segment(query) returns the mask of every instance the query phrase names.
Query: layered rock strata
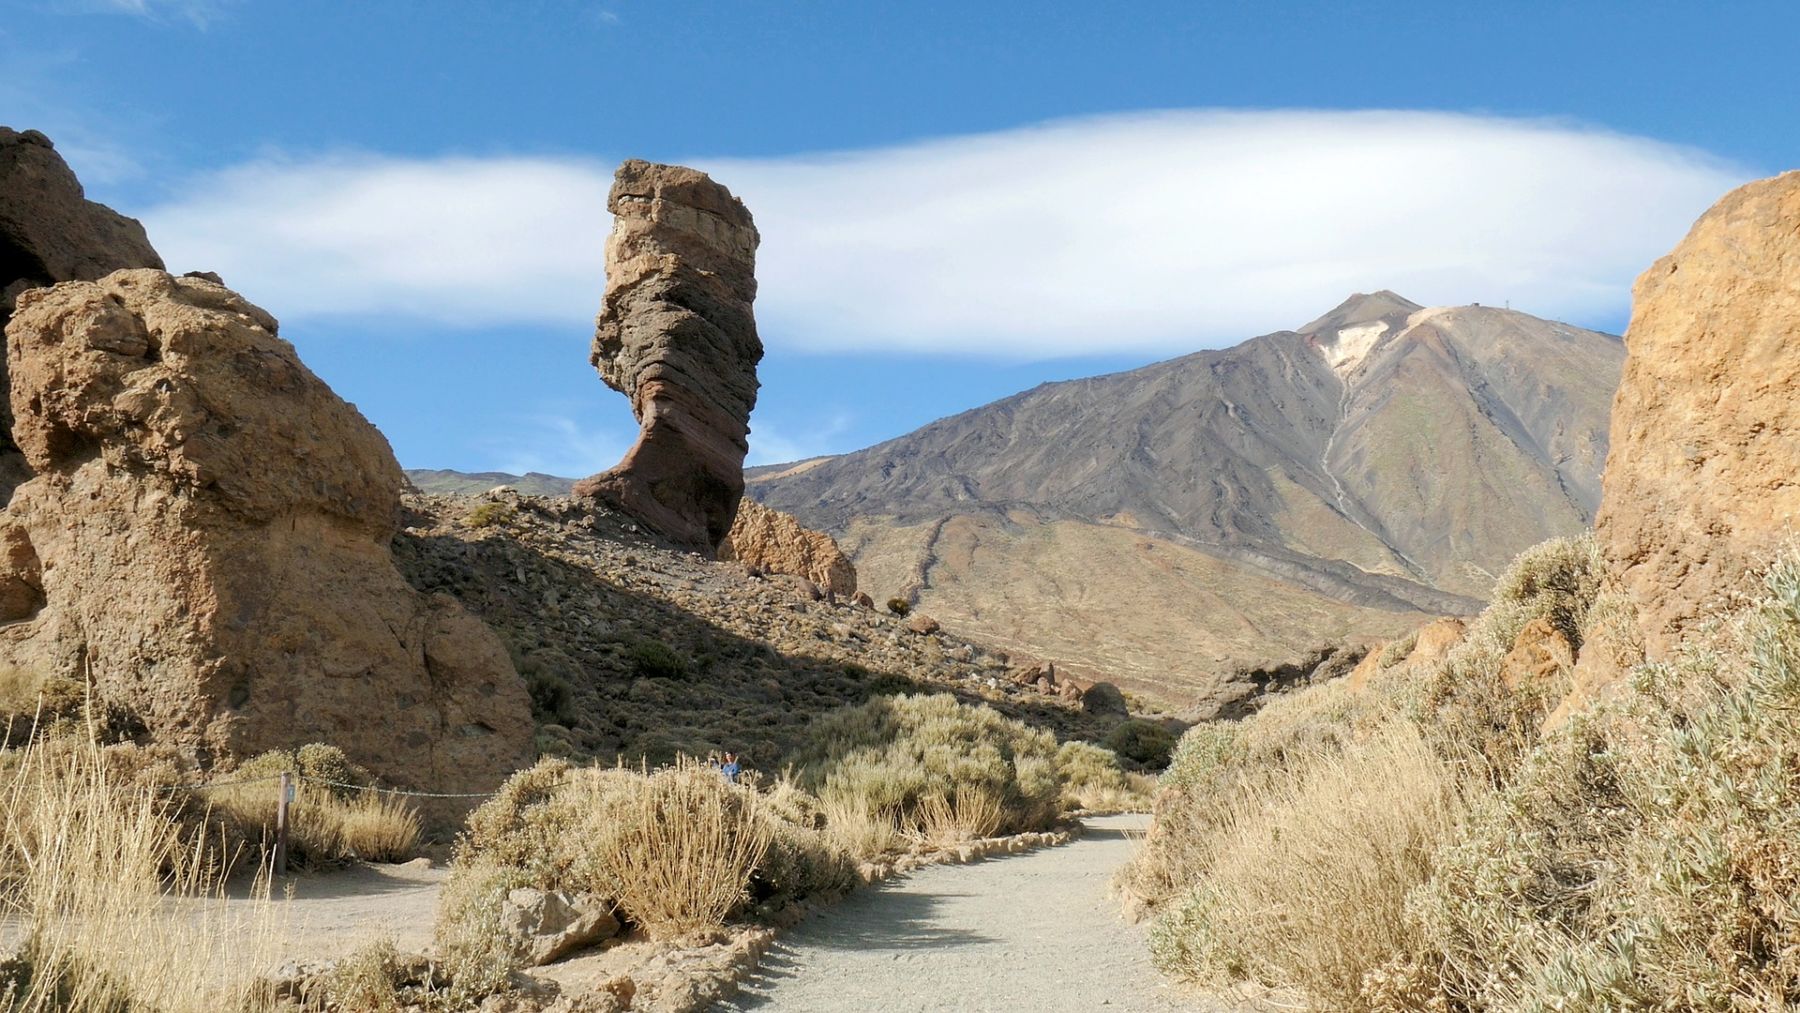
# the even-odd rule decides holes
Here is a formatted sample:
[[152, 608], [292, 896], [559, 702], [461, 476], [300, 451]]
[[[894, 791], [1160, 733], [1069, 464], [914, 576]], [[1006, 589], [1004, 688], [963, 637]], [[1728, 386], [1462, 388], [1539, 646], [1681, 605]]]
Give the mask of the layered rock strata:
[[533, 732], [523, 684], [496, 636], [447, 595], [420, 595], [400, 576], [390, 554], [403, 478], [387, 442], [373, 426], [306, 368], [269, 315], [211, 279], [136, 269], [23, 293], [6, 336], [17, 441], [35, 472], [0, 518], [0, 666], [83, 680], [125, 729], [188, 749], [205, 764], [313, 741], [328, 741], [393, 784], [451, 791], [487, 790], [527, 758]]
[[608, 203], [616, 219], [606, 247], [607, 284], [590, 359], [608, 386], [628, 395], [642, 430], [620, 465], [576, 484], [577, 495], [602, 499], [637, 517], [677, 545], [711, 554], [730, 533], [743, 490], [742, 464], [747, 451], [748, 422], [758, 388], [755, 370], [763, 352], [751, 310], [756, 291], [754, 264], [759, 237], [748, 209], [726, 189], [695, 169], [630, 160], [619, 167]]

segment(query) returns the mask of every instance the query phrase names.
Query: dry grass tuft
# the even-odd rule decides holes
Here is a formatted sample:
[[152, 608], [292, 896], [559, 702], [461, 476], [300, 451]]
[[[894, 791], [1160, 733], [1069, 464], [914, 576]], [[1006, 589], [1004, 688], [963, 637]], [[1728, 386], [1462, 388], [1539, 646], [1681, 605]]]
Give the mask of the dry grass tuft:
[[0, 904], [17, 923], [24, 941], [17, 957], [0, 968], [6, 1009], [23, 1013], [57, 1010], [165, 1010], [173, 1012], [268, 1009], [271, 999], [257, 979], [273, 962], [276, 935], [273, 910], [264, 883], [248, 917], [227, 917], [205, 850], [184, 839], [166, 795], [152, 788], [119, 783], [96, 745], [36, 742], [11, 755], [0, 781]]
[[1407, 894], [1430, 877], [1434, 851], [1451, 833], [1464, 808], [1456, 773], [1435, 753], [1410, 723], [1396, 720], [1351, 750], [1322, 750], [1310, 758], [1292, 760], [1284, 772], [1227, 800], [1211, 835], [1190, 844], [1200, 852], [1200, 880], [1155, 928], [1152, 951], [1164, 970], [1214, 985], [1249, 979], [1275, 988], [1299, 988], [1343, 1009], [1357, 1008], [1366, 971], [1425, 950], [1425, 940], [1404, 915]]
[[751, 876], [771, 846], [774, 830], [760, 809], [757, 792], [728, 786], [718, 772], [689, 759], [633, 783], [637, 790], [623, 793], [589, 792], [589, 802], [608, 819], [609, 831], [598, 842], [593, 857], [616, 887], [612, 893], [624, 911], [654, 938], [663, 939], [717, 930], [728, 916], [748, 900]]

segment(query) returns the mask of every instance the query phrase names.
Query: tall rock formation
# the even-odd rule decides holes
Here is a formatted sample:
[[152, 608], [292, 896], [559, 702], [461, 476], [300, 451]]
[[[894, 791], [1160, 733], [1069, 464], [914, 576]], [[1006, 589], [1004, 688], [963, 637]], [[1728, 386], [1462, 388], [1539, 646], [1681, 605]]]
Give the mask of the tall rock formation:
[[712, 554], [730, 531], [743, 490], [742, 464], [747, 451], [748, 420], [757, 394], [756, 367], [763, 353], [751, 310], [755, 294], [754, 257], [760, 239], [748, 209], [725, 188], [693, 169], [629, 160], [618, 169], [608, 203], [616, 219], [606, 247], [607, 284], [591, 358], [606, 384], [629, 396], [642, 431], [620, 465], [576, 484], [576, 494], [604, 499], [640, 519], [679, 545]]
[[396, 784], [451, 791], [488, 789], [527, 758], [533, 734], [523, 685], [496, 636], [447, 596], [421, 596], [400, 577], [390, 554], [403, 476], [383, 436], [305, 367], [268, 314], [212, 280], [137, 269], [23, 293], [6, 336], [18, 442], [35, 472], [0, 518], [0, 666], [89, 681], [97, 697], [160, 740], [181, 745], [205, 761], [322, 739]]
[[[4, 331], [21, 291], [65, 281], [97, 279], [122, 268], [163, 268], [163, 262], [149, 243], [141, 223], [85, 199], [82, 186], [46, 136], [34, 130], [20, 132], [0, 126], [0, 332]], [[12, 438], [10, 411], [0, 403], [0, 503], [28, 473]], [[6, 380], [0, 373], [0, 389]]]
[[771, 572], [800, 576], [831, 593], [848, 596], [857, 592], [857, 577], [855, 567], [830, 535], [805, 528], [792, 516], [746, 498], [741, 504], [729, 534], [718, 550], [719, 560], [737, 560]]
[[1614, 577], [1636, 603], [1645, 646], [1653, 657], [1665, 653], [1708, 607], [1747, 587], [1781, 540], [1800, 534], [1800, 280], [1800, 172], [1791, 172], [1734, 190], [1700, 218], [1683, 242], [1638, 278], [1626, 341], [1628, 356], [1614, 410], [1598, 533]]

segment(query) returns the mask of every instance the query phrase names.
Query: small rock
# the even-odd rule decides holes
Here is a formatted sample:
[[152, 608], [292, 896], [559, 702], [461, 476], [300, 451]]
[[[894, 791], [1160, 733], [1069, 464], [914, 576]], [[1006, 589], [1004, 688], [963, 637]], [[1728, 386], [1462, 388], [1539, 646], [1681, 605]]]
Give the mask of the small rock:
[[928, 635], [939, 631], [940, 625], [935, 619], [922, 613], [914, 615], [908, 623], [908, 628], [917, 634]]
[[621, 926], [610, 910], [611, 904], [591, 895], [578, 895], [520, 887], [509, 893], [502, 907], [502, 928], [513, 941], [515, 951], [527, 966], [541, 966], [616, 935]]

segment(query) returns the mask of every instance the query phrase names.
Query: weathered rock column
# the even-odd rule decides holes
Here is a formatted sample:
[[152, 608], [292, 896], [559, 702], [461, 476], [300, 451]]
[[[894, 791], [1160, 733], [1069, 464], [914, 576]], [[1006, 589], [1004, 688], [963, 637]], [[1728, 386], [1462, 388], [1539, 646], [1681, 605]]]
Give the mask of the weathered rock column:
[[1735, 189], [1700, 218], [1679, 246], [1640, 275], [1634, 293], [1633, 315], [1626, 335], [1627, 359], [1612, 415], [1611, 445], [1596, 528], [1613, 576], [1635, 602], [1646, 647], [1653, 658], [1665, 654], [1710, 607], [1728, 604], [1733, 593], [1753, 591], [1754, 573], [1800, 525], [1800, 172], [1791, 172]]
[[607, 286], [590, 359], [608, 386], [628, 395], [641, 428], [637, 441], [618, 466], [577, 483], [575, 494], [602, 499], [634, 516], [679, 545], [712, 554], [730, 532], [743, 490], [742, 464], [747, 452], [748, 422], [758, 388], [755, 369], [763, 354], [751, 309], [756, 291], [754, 263], [759, 237], [748, 209], [726, 189], [695, 169], [630, 160], [619, 167], [608, 203], [616, 219], [606, 247]]
[[[46, 136], [34, 130], [20, 132], [0, 126], [0, 332], [4, 332], [19, 295], [26, 290], [71, 280], [95, 280], [123, 268], [161, 268], [165, 265], [150, 244], [140, 223], [85, 198], [82, 186]], [[11, 434], [12, 414], [0, 398], [0, 506], [29, 472]], [[6, 387], [4, 372], [0, 370], [0, 392]]]
[[406, 583], [390, 556], [404, 476], [382, 434], [305, 367], [268, 314], [211, 279], [134, 270], [23, 293], [7, 334], [15, 434], [36, 475], [18, 488], [0, 521], [0, 664], [39, 676], [86, 680], [103, 703], [127, 713], [149, 738], [184, 748], [201, 760], [228, 759], [320, 740], [334, 745], [393, 784], [439, 791], [485, 791], [530, 758], [533, 734], [525, 688], [497, 636], [447, 595], [422, 595]]

